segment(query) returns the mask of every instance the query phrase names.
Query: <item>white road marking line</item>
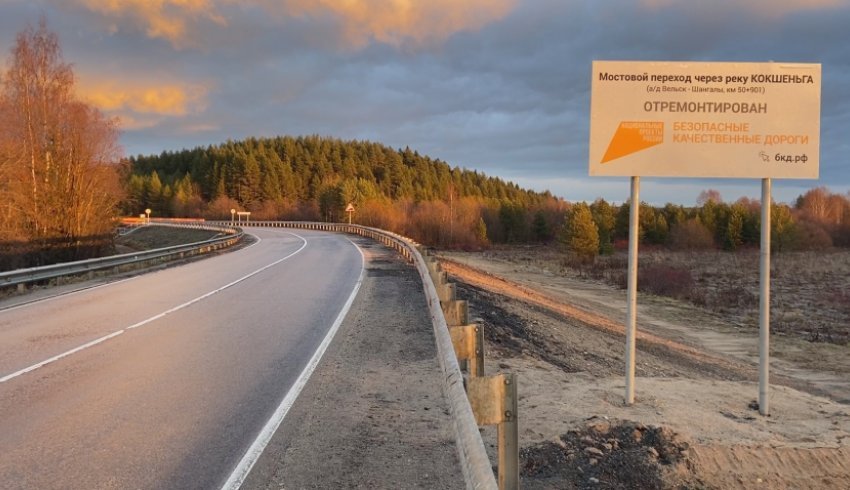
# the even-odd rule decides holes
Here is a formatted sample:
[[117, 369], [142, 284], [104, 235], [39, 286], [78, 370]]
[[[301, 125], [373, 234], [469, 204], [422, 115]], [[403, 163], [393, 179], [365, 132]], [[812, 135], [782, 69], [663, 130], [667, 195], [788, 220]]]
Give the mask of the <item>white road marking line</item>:
[[92, 341], [60, 354], [12, 373], [0, 378], [0, 384], [22, 375], [33, 371], [53, 362], [103, 342], [124, 333], [128, 330], [140, 327], [200, 301], [235, 285], [288, 259], [302, 251], [307, 245], [307, 240], [300, 236], [294, 233], [289, 233], [304, 241], [299, 249], [284, 257], [250, 273], [215, 290], [142, 321]]
[[50, 358], [6, 376], [0, 379], [0, 383], [2, 383], [19, 376], [35, 370], [55, 361], [71, 355], [75, 353], [101, 343], [124, 333], [126, 330], [120, 330], [94, 340], [63, 353]]
[[[6, 308], [0, 307], [0, 314], [29, 306], [46, 302], [57, 299], [75, 295], [81, 293], [119, 284], [146, 276], [147, 272], [132, 277], [97, 285], [83, 287], [66, 292], [40, 298], [34, 300], [13, 305]], [[247, 234], [255, 238], [256, 242], [252, 243], [241, 250], [246, 250], [260, 243], [263, 239], [247, 232]], [[152, 271], [150, 275], [163, 272], [168, 269], [161, 269], [163, 270]]]
[[323, 340], [293, 385], [289, 390], [271, 417], [267, 422], [220, 490], [236, 490], [240, 488], [275, 433], [278, 429], [317, 366], [334, 337], [353, 303], [365, 277], [365, 257], [362, 250], [356, 244], [346, 237], [348, 241], [352, 243], [360, 253], [361, 259], [361, 270], [359, 278], [346, 302]]

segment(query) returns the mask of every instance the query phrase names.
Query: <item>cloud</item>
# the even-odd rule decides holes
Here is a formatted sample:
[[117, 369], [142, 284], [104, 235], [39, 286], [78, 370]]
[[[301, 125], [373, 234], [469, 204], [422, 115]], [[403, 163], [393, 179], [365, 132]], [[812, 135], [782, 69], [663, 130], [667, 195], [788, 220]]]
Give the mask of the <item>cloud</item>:
[[[184, 83], [146, 84], [113, 79], [94, 82], [83, 79], [77, 91], [81, 97], [106, 112], [119, 114], [129, 112], [140, 114], [167, 116], [184, 116], [188, 114], [201, 112], [206, 109], [208, 90], [206, 86], [200, 84]], [[125, 115], [121, 120], [136, 120]]]
[[710, 12], [721, 12], [725, 13], [746, 11], [759, 17], [774, 19], [784, 17], [790, 14], [807, 11], [815, 11], [833, 8], [847, 7], [850, 3], [846, 0], [750, 0], [744, 3], [737, 0], [714, 0], [710, 2], [704, 2], [696, 3], [690, 0], [641, 0], [644, 6], [653, 9], [663, 9], [673, 7], [682, 7], [688, 9]]
[[[628, 180], [587, 179], [590, 63], [595, 59], [745, 61], [775, 60], [823, 63], [821, 182], [848, 189], [850, 101], [846, 87], [850, 81], [850, 0], [717, 0], [709, 3], [680, 0], [612, 0], [604, 3], [573, 0], [336, 0], [0, 0], [0, 58], [14, 40], [13, 34], [45, 10], [50, 26], [58, 30], [67, 59], [81, 76], [82, 91], [111, 116], [121, 116], [123, 145], [132, 153], [151, 153], [254, 136], [314, 134], [379, 141], [395, 148], [409, 146], [426, 155], [554, 192], [570, 199], [623, 198], [628, 195]], [[726, 198], [759, 193], [758, 183], [647, 180], [646, 197], [655, 203], [670, 200], [692, 203], [701, 188], [719, 188]], [[775, 182], [778, 199], [786, 200], [802, 186], [819, 185], [813, 181]]]
[[[399, 47], [410, 43], [419, 46], [442, 42], [455, 33], [466, 31], [476, 31], [489, 24], [505, 17], [515, 6], [516, 0], [432, 0], [428, 1], [410, 0], [291, 0], [277, 3], [289, 15], [318, 19], [328, 18], [342, 26], [343, 40], [356, 49], [365, 46], [372, 40]], [[275, 5], [269, 2], [267, 6]]]
[[212, 0], [75, 0], [79, 4], [92, 12], [100, 14], [111, 22], [108, 29], [112, 34], [119, 30], [117, 23], [128, 23], [134, 27], [143, 29], [148, 37], [166, 39], [176, 48], [180, 48], [196, 44], [197, 40], [189, 36], [189, 23], [201, 20], [210, 21], [221, 26], [226, 25], [226, 20], [218, 12]]
[[373, 41], [397, 47], [436, 45], [458, 32], [475, 31], [508, 15], [518, 0], [430, 0], [257, 0], [250, 2], [235, 0], [74, 0], [77, 5], [102, 16], [108, 23], [106, 30], [112, 34], [127, 27], [143, 30], [148, 37], [166, 39], [174, 48], [205, 47], [207, 41], [216, 35], [209, 27], [219, 28], [228, 26], [228, 18], [242, 18], [246, 13], [259, 10], [274, 19], [279, 27], [287, 27], [294, 20], [311, 24], [327, 35], [335, 38], [339, 47], [361, 49]]

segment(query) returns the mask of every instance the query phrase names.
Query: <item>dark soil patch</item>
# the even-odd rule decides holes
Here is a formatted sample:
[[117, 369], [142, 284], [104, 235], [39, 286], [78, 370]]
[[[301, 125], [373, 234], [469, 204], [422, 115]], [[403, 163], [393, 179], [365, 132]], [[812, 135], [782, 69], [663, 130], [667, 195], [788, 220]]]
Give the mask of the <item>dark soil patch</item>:
[[[586, 357], [592, 353], [580, 351], [567, 344], [539, 331], [531, 325], [533, 320], [520, 317], [499, 305], [507, 299], [464, 283], [456, 283], [458, 297], [469, 300], [470, 316], [483, 326], [485, 339], [490, 345], [514, 355], [526, 354], [547, 362], [569, 373], [577, 372], [586, 370]], [[578, 358], [582, 362], [573, 362]], [[601, 362], [606, 360], [600, 357]]]
[[[589, 327], [580, 322], [547, 309], [516, 300], [458, 281], [457, 286], [458, 297], [469, 300], [470, 316], [473, 322], [484, 326], [485, 338], [489, 345], [508, 356], [525, 355], [550, 363], [568, 373], [587, 372], [596, 376], [606, 376], [623, 373], [624, 336]], [[718, 360], [716, 365], [667, 347], [639, 339], [636, 345], [641, 354], [636, 370], [638, 376], [657, 377], [674, 377], [694, 375], [707, 376], [723, 380], [742, 380], [757, 379], [754, 369], [735, 366]], [[519, 316], [516, 311], [531, 312], [528, 316]], [[517, 308], [517, 303], [521, 303], [521, 308]]]
[[521, 474], [523, 489], [641, 489], [704, 488], [701, 482], [692, 480], [693, 476], [688, 476], [687, 459], [688, 444], [667, 428], [650, 426], [630, 421], [610, 421], [602, 418], [592, 417], [583, 428], [571, 430], [553, 442], [546, 442], [522, 449], [520, 453]]

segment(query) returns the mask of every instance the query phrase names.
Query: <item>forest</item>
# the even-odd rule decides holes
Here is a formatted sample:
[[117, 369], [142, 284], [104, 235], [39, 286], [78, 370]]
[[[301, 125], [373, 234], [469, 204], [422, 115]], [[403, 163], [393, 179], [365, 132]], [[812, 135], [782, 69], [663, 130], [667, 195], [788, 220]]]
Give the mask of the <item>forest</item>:
[[[515, 184], [447, 164], [407, 148], [393, 149], [378, 143], [309, 136], [253, 139], [213, 146], [130, 158], [126, 168], [127, 197], [123, 204], [126, 213], [135, 214], [148, 207], [157, 216], [201, 216], [213, 219], [230, 219], [230, 209], [251, 210], [253, 219], [346, 221], [346, 204], [354, 204], [353, 222], [396, 231], [433, 246], [474, 250], [496, 243], [561, 242], [567, 250], [588, 257], [624, 248], [628, 238], [629, 202], [618, 205], [599, 199], [591, 203], [572, 204], [547, 192], [540, 193], [522, 189]], [[679, 249], [721, 249], [733, 251], [743, 247], [758, 247], [760, 236], [760, 202], [745, 197], [727, 204], [716, 190], [706, 190], [698, 196], [696, 206], [640, 204], [639, 216], [641, 244]], [[850, 199], [820, 186], [800, 196], [793, 205], [772, 203], [772, 245], [776, 251], [803, 250], [850, 246]]]
[[149, 207], [155, 216], [198, 216], [214, 219], [231, 219], [230, 209], [249, 210], [255, 220], [305, 220], [344, 221], [348, 218], [344, 211], [348, 204], [354, 204], [353, 222], [403, 233], [428, 244], [444, 247], [479, 248], [490, 242], [520, 242], [552, 239], [568, 206], [565, 201], [546, 192], [541, 193], [522, 189], [515, 184], [474, 171], [452, 167], [445, 162], [422, 155], [408, 148], [396, 149], [368, 141], [347, 141], [316, 136], [253, 139], [151, 156], [129, 158], [126, 178], [127, 197], [123, 204], [124, 212], [134, 215]]

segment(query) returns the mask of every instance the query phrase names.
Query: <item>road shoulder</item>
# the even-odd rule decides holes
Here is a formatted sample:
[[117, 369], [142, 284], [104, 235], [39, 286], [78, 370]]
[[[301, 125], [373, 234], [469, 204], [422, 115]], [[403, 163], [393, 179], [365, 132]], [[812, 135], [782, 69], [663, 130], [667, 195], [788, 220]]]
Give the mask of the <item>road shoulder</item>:
[[249, 489], [314, 488], [462, 488], [464, 484], [457, 456], [448, 405], [442, 395], [441, 380], [432, 328], [418, 274], [391, 251], [369, 240], [357, 239], [366, 257], [366, 276], [358, 297], [323, 359], [242, 487]]

